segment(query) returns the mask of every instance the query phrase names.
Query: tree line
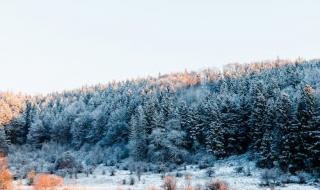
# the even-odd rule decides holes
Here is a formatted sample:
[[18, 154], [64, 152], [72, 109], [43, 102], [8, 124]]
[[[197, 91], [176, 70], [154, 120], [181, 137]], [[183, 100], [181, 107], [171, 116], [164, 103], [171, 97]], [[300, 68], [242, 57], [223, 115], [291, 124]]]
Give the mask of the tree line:
[[54, 142], [68, 147], [73, 150], [88, 150], [99, 149], [103, 154], [102, 159], [95, 162], [102, 163], [109, 161], [118, 162], [125, 159], [130, 159], [137, 162], [152, 162], [160, 165], [173, 163], [178, 164], [198, 162], [196, 155], [203, 154], [211, 156], [210, 159], [222, 159], [235, 154], [251, 153], [256, 160], [258, 166], [267, 168], [278, 167], [285, 171], [295, 172], [301, 170], [320, 173], [320, 97], [319, 93], [320, 81], [320, 60], [314, 60], [307, 61], [301, 60], [291, 61], [279, 60], [247, 64], [229, 64], [222, 70], [208, 69], [197, 72], [184, 72], [128, 81], [116, 82], [41, 96], [30, 96], [7, 93], [0, 93], [0, 143], [0, 150], [6, 154], [10, 145], [29, 145], [34, 149], [41, 148], [43, 143]]

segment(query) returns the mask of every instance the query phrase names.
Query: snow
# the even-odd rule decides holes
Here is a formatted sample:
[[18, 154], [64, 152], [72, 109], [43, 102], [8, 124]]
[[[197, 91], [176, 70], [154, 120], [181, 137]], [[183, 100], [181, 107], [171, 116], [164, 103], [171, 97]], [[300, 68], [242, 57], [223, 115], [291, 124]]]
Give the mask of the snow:
[[[176, 177], [177, 185], [178, 190], [182, 190], [188, 183], [186, 176], [191, 176], [191, 184], [194, 188], [201, 187], [205, 187], [205, 184], [212, 180], [221, 180], [227, 182], [230, 190], [256, 190], [260, 189], [264, 190], [271, 189], [270, 187], [263, 187], [259, 186], [260, 182], [260, 175], [263, 170], [256, 168], [254, 162], [250, 162], [245, 158], [232, 157], [225, 160], [217, 161], [212, 169], [216, 172], [212, 177], [208, 177], [207, 172], [206, 174], [207, 169], [200, 169], [194, 165], [187, 166], [185, 171], [183, 168], [178, 168], [177, 171], [167, 173], [167, 175], [175, 176], [177, 172], [183, 174], [182, 177]], [[110, 176], [110, 171], [114, 168], [100, 165], [95, 169], [93, 173], [87, 177], [85, 174], [78, 174], [78, 179], [71, 179], [68, 177], [65, 178], [65, 183], [70, 189], [79, 190], [146, 190], [151, 187], [155, 187], [157, 189], [162, 189], [163, 180], [161, 174], [149, 173], [143, 173], [139, 182], [135, 173], [130, 174], [130, 171], [120, 170], [116, 170], [115, 176]], [[319, 190], [319, 184], [306, 185], [298, 184], [287, 184], [282, 187], [275, 187], [274, 190]], [[251, 176], [237, 173], [235, 169], [241, 165], [244, 169], [250, 168]], [[135, 185], [128, 185], [131, 177], [135, 178]], [[123, 185], [123, 180], [126, 180], [126, 185]]]

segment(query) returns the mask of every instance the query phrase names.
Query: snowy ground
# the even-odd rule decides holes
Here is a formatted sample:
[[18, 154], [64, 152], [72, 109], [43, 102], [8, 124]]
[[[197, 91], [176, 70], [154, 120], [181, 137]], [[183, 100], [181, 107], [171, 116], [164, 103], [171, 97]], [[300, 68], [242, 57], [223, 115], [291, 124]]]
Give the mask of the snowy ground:
[[[259, 186], [261, 173], [263, 170], [256, 169], [253, 162], [249, 162], [244, 159], [237, 159], [231, 158], [226, 160], [216, 162], [215, 166], [212, 169], [216, 172], [212, 177], [208, 177], [207, 172], [206, 174], [207, 169], [202, 170], [195, 166], [188, 166], [186, 171], [182, 168], [167, 174], [170, 175], [175, 176], [177, 172], [181, 173], [183, 177], [176, 177], [177, 185], [178, 190], [185, 188], [189, 181], [186, 176], [191, 176], [191, 183], [194, 189], [200, 187], [204, 187], [208, 181], [218, 179], [227, 182], [230, 190], [244, 190], [271, 189], [271, 188]], [[72, 179], [66, 178], [65, 183], [71, 190], [130, 190], [146, 190], [150, 187], [154, 187], [160, 190], [164, 180], [161, 178], [161, 174], [147, 173], [143, 173], [139, 182], [136, 174], [130, 174], [130, 171], [117, 170], [114, 176], [110, 176], [111, 167], [100, 166], [95, 169], [93, 174], [86, 178], [85, 174], [79, 174], [77, 179]], [[282, 187], [276, 187], [273, 189], [286, 190], [319, 190], [320, 188], [319, 184], [306, 185], [294, 184], [288, 184]], [[243, 173], [241, 174], [235, 172], [235, 167], [243, 166], [244, 170], [250, 169], [251, 176], [248, 176]], [[128, 185], [131, 177], [135, 178], [135, 185]], [[126, 185], [122, 184], [125, 179]], [[102, 174], [104, 170], [106, 174]]]

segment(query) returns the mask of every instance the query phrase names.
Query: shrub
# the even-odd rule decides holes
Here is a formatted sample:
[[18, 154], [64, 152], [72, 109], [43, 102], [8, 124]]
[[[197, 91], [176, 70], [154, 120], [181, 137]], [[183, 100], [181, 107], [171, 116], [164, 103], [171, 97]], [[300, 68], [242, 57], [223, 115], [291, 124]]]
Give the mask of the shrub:
[[79, 167], [78, 166], [78, 165], [75, 158], [72, 154], [72, 153], [68, 151], [66, 152], [59, 158], [57, 160], [55, 164], [55, 168], [56, 170], [65, 169], [70, 169], [68, 170], [75, 168]]
[[206, 190], [228, 190], [228, 186], [226, 182], [218, 180], [217, 181], [213, 181], [209, 182], [206, 186]]
[[131, 185], [131, 186], [135, 184], [135, 179], [132, 177], [130, 177], [129, 185]]
[[34, 179], [36, 175], [34, 170], [30, 171], [27, 175], [28, 185], [33, 185], [34, 181]]
[[215, 173], [214, 169], [212, 168], [208, 168], [210, 169], [207, 169], [206, 173], [208, 177], [212, 177]]
[[7, 162], [5, 158], [0, 156], [0, 189], [3, 190], [12, 190], [12, 176], [8, 168], [7, 167]]
[[234, 169], [235, 173], [239, 174], [244, 172], [244, 167], [240, 166], [241, 167], [237, 167]]
[[174, 178], [171, 176], [166, 176], [164, 179], [164, 183], [163, 187], [164, 185], [164, 190], [176, 190], [176, 182], [175, 178]]
[[251, 176], [252, 174], [251, 175], [251, 170], [250, 166], [247, 166], [247, 168], [245, 174], [247, 176]]
[[36, 179], [34, 183], [34, 190], [55, 190], [59, 187], [63, 185], [63, 179], [61, 177], [53, 175], [44, 174], [40, 174], [40, 175], [36, 177]]
[[179, 172], [176, 172], [175, 176], [178, 178], [183, 176], [183, 174]]
[[299, 183], [302, 184], [306, 184], [307, 182], [307, 180], [309, 180], [313, 178], [313, 176], [307, 173], [303, 172], [299, 172], [298, 171], [297, 176], [299, 180]]
[[203, 161], [199, 163], [199, 169], [205, 169], [209, 167], [209, 164], [205, 161]]
[[110, 172], [110, 176], [115, 176], [116, 172], [115, 169], [111, 169]]
[[278, 170], [272, 169], [268, 169], [264, 170], [261, 174], [261, 185], [264, 186], [272, 186], [279, 185], [280, 173], [279, 174]]

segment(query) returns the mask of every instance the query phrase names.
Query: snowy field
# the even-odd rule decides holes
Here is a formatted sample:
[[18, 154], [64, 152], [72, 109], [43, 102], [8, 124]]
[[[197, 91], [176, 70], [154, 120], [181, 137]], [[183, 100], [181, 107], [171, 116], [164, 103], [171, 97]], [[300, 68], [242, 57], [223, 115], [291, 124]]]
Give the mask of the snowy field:
[[[175, 176], [178, 190], [183, 189], [190, 183], [194, 189], [204, 189], [206, 183], [207, 183], [211, 180], [221, 180], [227, 182], [229, 190], [242, 190], [273, 189], [269, 187], [261, 187], [261, 174], [264, 170], [255, 168], [254, 162], [249, 162], [244, 159], [233, 159], [231, 158], [226, 160], [216, 162], [215, 166], [211, 168], [215, 171], [212, 177], [208, 177], [207, 170], [209, 169], [202, 169], [202, 170], [195, 166], [188, 166], [186, 168], [181, 168], [173, 172], [167, 173], [167, 175]], [[85, 174], [79, 174], [77, 179], [71, 179], [67, 177], [65, 179], [65, 183], [68, 189], [75, 190], [146, 190], [152, 187], [156, 189], [162, 189], [163, 181], [161, 174], [147, 173], [143, 173], [139, 182], [136, 173], [130, 174], [130, 171], [116, 170], [114, 176], [110, 176], [111, 167], [100, 166], [95, 169], [93, 173], [87, 177]], [[287, 184], [283, 186], [274, 188], [274, 189], [285, 190], [319, 190], [320, 188], [319, 184]], [[239, 173], [235, 170], [241, 165], [245, 170], [250, 169], [251, 176], [244, 173]], [[135, 178], [135, 185], [129, 185], [130, 179]], [[176, 177], [177, 172], [178, 173], [183, 175], [180, 177]], [[32, 189], [27, 187], [21, 188], [21, 190], [28, 189]]]

